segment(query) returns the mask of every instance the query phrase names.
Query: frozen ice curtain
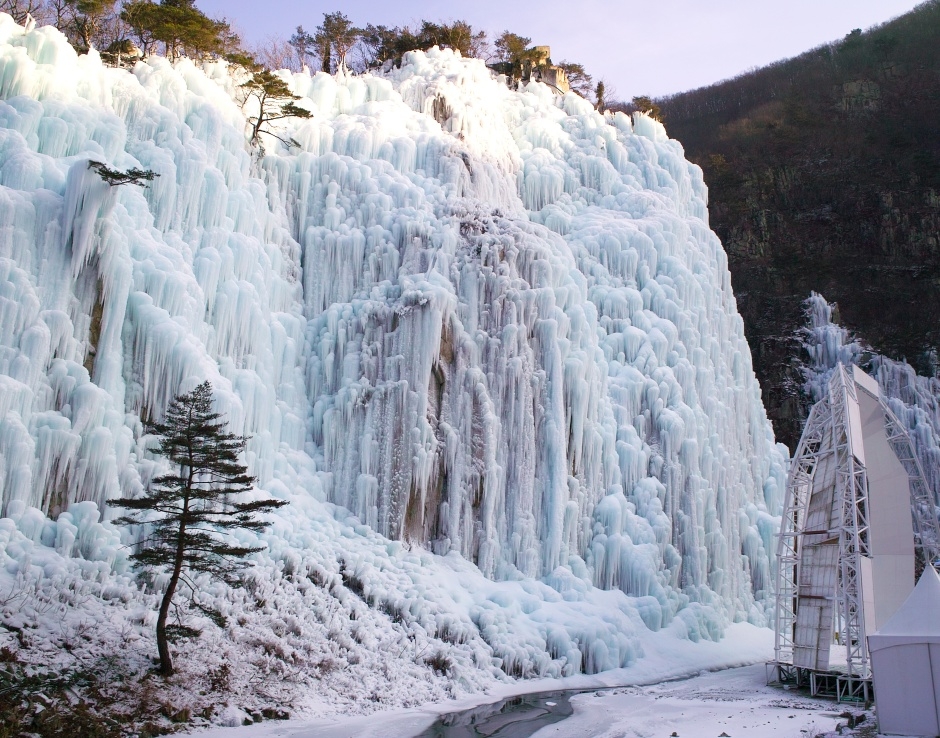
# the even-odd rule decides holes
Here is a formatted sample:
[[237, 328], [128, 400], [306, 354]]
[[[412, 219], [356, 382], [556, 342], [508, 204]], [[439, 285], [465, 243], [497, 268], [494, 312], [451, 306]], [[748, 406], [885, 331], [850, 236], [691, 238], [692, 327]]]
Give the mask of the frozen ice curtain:
[[[105, 500], [139, 491], [161, 470], [145, 448], [142, 421], [160, 416], [172, 396], [209, 379], [233, 432], [250, 435], [246, 462], [268, 494], [293, 500], [268, 541], [277, 556], [311, 549], [310, 526], [321, 525], [318, 552], [336, 568], [355, 559], [401, 568], [402, 542], [440, 557], [463, 557], [474, 573], [443, 587], [454, 600], [487, 580], [533, 582], [534, 610], [476, 618], [505, 651], [543, 671], [615, 668], [636, 657], [643, 628], [659, 630], [679, 619], [687, 637], [717, 638], [732, 620], [764, 624], [770, 605], [772, 539], [783, 487], [784, 459], [766, 419], [720, 241], [709, 229], [703, 178], [659, 123], [643, 115], [601, 114], [573, 92], [562, 97], [538, 82], [513, 92], [480, 62], [435, 49], [407, 54], [400, 69], [362, 76], [281, 73], [312, 118], [279, 121], [297, 148], [268, 137], [263, 158], [250, 149], [239, 85], [247, 73], [226, 63], [148, 58], [129, 71], [104, 67], [94, 51], [80, 58], [52, 27], [26, 31], [0, 15], [0, 488], [5, 516], [36, 508], [52, 520], [78, 502], [95, 503], [108, 520]], [[108, 185], [88, 162], [154, 171], [146, 187]], [[324, 520], [351, 515], [345, 539]], [[563, 615], [578, 602], [585, 603], [581, 619]], [[454, 611], [484, 607], [472, 598]], [[586, 604], [609, 593], [604, 608]]]

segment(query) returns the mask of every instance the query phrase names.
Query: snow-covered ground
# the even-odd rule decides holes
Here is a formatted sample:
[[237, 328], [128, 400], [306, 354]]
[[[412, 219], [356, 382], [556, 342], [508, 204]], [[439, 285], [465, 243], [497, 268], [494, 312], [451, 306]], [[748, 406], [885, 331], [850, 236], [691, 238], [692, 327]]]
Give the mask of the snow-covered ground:
[[[720, 656], [712, 646], [684, 648], [685, 669], [668, 666], [675, 654], [653, 654], [635, 667], [594, 676], [522, 683], [490, 689], [487, 696], [374, 714], [367, 717], [269, 723], [237, 728], [212, 729], [188, 734], [205, 738], [413, 738], [427, 729], [438, 717], [518, 694], [545, 691], [588, 689], [570, 699], [575, 714], [560, 722], [541, 728], [533, 738], [664, 738], [673, 734], [683, 738], [720, 738], [723, 734], [732, 738], [814, 738], [846, 724], [846, 707], [830, 700], [813, 699], [793, 691], [767, 686], [763, 659], [772, 656], [772, 640], [766, 632], [744, 626], [734, 626]], [[759, 661], [747, 666], [736, 666], [751, 660]], [[850, 708], [853, 714], [863, 713], [860, 708]], [[702, 672], [707, 667], [721, 670]]]
[[647, 687], [633, 687], [578, 696], [572, 699], [575, 714], [564, 722], [543, 729], [535, 735], [539, 738], [660, 738], [666, 736], [686, 738], [814, 738], [848, 722], [839, 716], [845, 709], [833, 701], [813, 699], [765, 685], [765, 665], [758, 665], [712, 673], [679, 682], [669, 682]]

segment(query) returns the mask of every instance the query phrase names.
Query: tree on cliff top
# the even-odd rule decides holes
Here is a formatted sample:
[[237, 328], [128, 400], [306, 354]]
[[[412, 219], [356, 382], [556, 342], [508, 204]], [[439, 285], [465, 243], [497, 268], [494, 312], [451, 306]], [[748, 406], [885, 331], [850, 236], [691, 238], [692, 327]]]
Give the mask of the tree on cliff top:
[[486, 58], [490, 52], [486, 32], [475, 30], [467, 21], [458, 20], [451, 23], [437, 23], [429, 21], [422, 21], [420, 27], [393, 27], [368, 25], [359, 33], [366, 67], [378, 67], [387, 62], [400, 63], [404, 54], [410, 51], [429, 49], [434, 46], [453, 49], [460, 52], [463, 57]]
[[315, 36], [305, 31], [303, 26], [297, 26], [296, 31], [290, 38], [288, 43], [294, 49], [301, 67], [308, 65], [308, 61], [313, 57], [318, 56], [318, 51], [320, 47], [317, 43]]
[[595, 90], [592, 76], [588, 74], [582, 64], [563, 61], [558, 65], [565, 73], [571, 89], [583, 97], [588, 98]]
[[170, 403], [162, 422], [148, 424], [148, 430], [160, 436], [158, 452], [172, 464], [171, 471], [155, 479], [144, 497], [110, 500], [112, 504], [128, 509], [131, 513], [115, 520], [119, 524], [148, 526], [149, 532], [130, 559], [150, 571], [169, 571], [170, 578], [161, 602], [156, 629], [161, 674], [170, 675], [174, 671], [169, 646], [171, 638], [197, 634], [185, 626], [167, 626], [167, 620], [174, 595], [181, 581], [196, 592], [188, 575], [206, 573], [233, 586], [238, 586], [238, 574], [250, 564], [243, 559], [263, 548], [234, 545], [226, 532], [236, 530], [262, 531], [267, 525], [255, 515], [284, 506], [287, 502], [272, 499], [247, 502], [234, 502], [232, 496], [252, 490], [255, 480], [239, 460], [248, 438], [229, 433], [222, 415], [212, 410], [212, 387], [204, 381], [192, 391], [176, 396]]
[[526, 64], [535, 62], [538, 56], [534, 48], [530, 48], [531, 39], [505, 30], [496, 40], [494, 44], [497, 59], [510, 67], [512, 75], [517, 76], [522, 73], [523, 68]]
[[158, 4], [144, 0], [134, 0], [124, 5], [120, 17], [130, 28], [144, 55], [152, 54], [162, 45], [165, 55], [170, 58], [177, 58], [184, 55], [199, 56], [210, 54], [222, 55], [238, 48], [239, 40], [225, 21], [211, 19], [195, 7], [195, 0], [163, 0]]
[[68, 19], [65, 30], [73, 44], [82, 52], [87, 52], [96, 41], [100, 41], [99, 32], [108, 17], [114, 10], [115, 0], [65, 0], [63, 10], [68, 9]]
[[324, 19], [313, 38], [320, 55], [322, 71], [330, 73], [339, 69], [345, 65], [347, 53], [357, 42], [360, 32], [342, 12], [324, 13]]

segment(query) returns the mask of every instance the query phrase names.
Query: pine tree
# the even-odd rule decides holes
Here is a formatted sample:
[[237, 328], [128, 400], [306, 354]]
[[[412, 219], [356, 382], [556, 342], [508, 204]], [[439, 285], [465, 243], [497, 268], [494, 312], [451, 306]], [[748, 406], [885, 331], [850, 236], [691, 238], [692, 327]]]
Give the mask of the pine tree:
[[436, 46], [443, 48], [450, 48], [460, 52], [465, 57], [485, 58], [490, 52], [486, 31], [477, 31], [466, 21], [458, 20], [450, 23], [435, 23], [423, 20], [421, 27], [416, 36], [416, 48], [427, 49]]
[[466, 21], [459, 20], [449, 23], [436, 23], [423, 20], [418, 28], [368, 25], [359, 31], [359, 40], [365, 67], [377, 67], [389, 61], [399, 65], [405, 53], [415, 50], [425, 50], [435, 46], [450, 48], [459, 51], [462, 56], [485, 59], [490, 56], [491, 51], [486, 32], [476, 30]]
[[306, 32], [302, 26], [297, 26], [296, 31], [289, 39], [290, 46], [295, 50], [301, 66], [307, 65], [307, 61], [311, 56], [315, 56], [318, 47], [315, 36]]
[[519, 77], [527, 66], [532, 64], [535, 60], [535, 49], [529, 48], [530, 38], [520, 36], [509, 31], [504, 31], [496, 40], [494, 45], [497, 58], [508, 67], [511, 76]]
[[632, 99], [632, 104], [635, 110], [646, 114], [655, 120], [662, 122], [663, 118], [661, 107], [648, 96], [637, 96]]
[[101, 178], [111, 186], [119, 186], [127, 184], [131, 184], [143, 187], [147, 187], [147, 182], [151, 182], [159, 175], [151, 170], [143, 170], [135, 167], [125, 171], [110, 168], [101, 162], [92, 160], [88, 162], [88, 168], [96, 171]]
[[588, 74], [582, 64], [563, 61], [558, 65], [565, 73], [571, 89], [586, 99], [595, 89], [592, 83], [592, 76]]
[[255, 97], [259, 106], [257, 115], [249, 117], [248, 121], [252, 128], [251, 143], [257, 146], [263, 155], [264, 150], [259, 137], [263, 131], [288, 146], [298, 146], [297, 142], [290, 138], [275, 133], [268, 124], [274, 121], [292, 117], [304, 119], [312, 117], [311, 112], [294, 104], [300, 98], [292, 93], [286, 83], [270, 71], [265, 69], [253, 71], [252, 77], [240, 86], [247, 91], [249, 97]]
[[221, 55], [238, 47], [238, 39], [226, 22], [211, 19], [195, 7], [195, 0], [162, 0], [159, 4], [143, 0], [135, 0], [124, 3], [120, 16], [122, 21], [128, 25], [144, 54], [149, 55], [161, 44], [167, 57], [174, 59], [185, 54], [196, 57], [209, 54]]
[[192, 588], [188, 573], [206, 573], [234, 586], [238, 584], [238, 573], [249, 565], [245, 557], [263, 548], [233, 545], [224, 532], [237, 529], [262, 531], [267, 525], [255, 515], [278, 508], [288, 503], [273, 499], [234, 503], [231, 496], [251, 490], [255, 480], [239, 460], [248, 438], [228, 433], [222, 414], [212, 411], [212, 388], [209, 382], [204, 382], [192, 391], [177, 396], [170, 402], [163, 421], [148, 424], [148, 430], [160, 436], [158, 452], [174, 466], [171, 471], [155, 479], [144, 497], [112, 500], [112, 504], [131, 510], [130, 514], [117, 519], [118, 524], [149, 526], [149, 532], [130, 559], [150, 571], [169, 571], [170, 578], [160, 606], [156, 629], [161, 675], [173, 674], [173, 665], [169, 649], [169, 637], [193, 633], [184, 628], [167, 626], [168, 613], [180, 580]]
[[607, 104], [606, 97], [606, 86], [604, 81], [598, 81], [595, 92], [596, 96], [596, 108], [598, 111], [603, 113], [606, 109]]
[[347, 54], [359, 38], [360, 30], [353, 26], [352, 22], [342, 12], [325, 13], [323, 23], [317, 28], [317, 32], [314, 38], [320, 52], [322, 71], [329, 73], [333, 72], [332, 61], [335, 57], [337, 71], [344, 66]]
[[97, 39], [98, 33], [108, 14], [113, 12], [115, 0], [66, 0], [66, 4], [71, 11], [69, 34], [82, 52], [87, 52]]

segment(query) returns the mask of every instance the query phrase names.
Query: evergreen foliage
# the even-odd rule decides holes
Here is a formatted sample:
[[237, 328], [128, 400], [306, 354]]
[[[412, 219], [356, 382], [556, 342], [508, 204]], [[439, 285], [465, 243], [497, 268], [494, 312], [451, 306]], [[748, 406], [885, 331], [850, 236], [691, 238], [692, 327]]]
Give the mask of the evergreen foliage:
[[466, 21], [459, 20], [449, 24], [423, 21], [417, 37], [420, 47], [426, 49], [435, 46], [452, 49], [460, 52], [462, 56], [467, 57], [485, 58], [489, 49], [485, 31], [477, 31]]
[[582, 64], [563, 61], [557, 65], [565, 72], [565, 74], [571, 89], [583, 97], [588, 98], [591, 93], [595, 91], [592, 75], [588, 74]]
[[637, 96], [632, 99], [632, 110], [645, 113], [655, 120], [663, 122], [664, 118], [661, 107], [658, 103], [647, 96]]
[[236, 503], [231, 497], [253, 489], [254, 479], [239, 460], [248, 438], [229, 433], [222, 415], [212, 410], [212, 387], [205, 381], [192, 391], [177, 396], [170, 402], [163, 421], [147, 424], [148, 431], [159, 435], [158, 453], [170, 462], [172, 469], [154, 480], [144, 497], [110, 500], [112, 504], [132, 511], [114, 521], [121, 525], [147, 525], [148, 533], [131, 558], [137, 565], [152, 572], [169, 571], [170, 578], [160, 606], [156, 629], [161, 674], [169, 675], [174, 671], [168, 642], [173, 635], [194, 635], [191, 629], [167, 627], [168, 614], [176, 589], [181, 581], [195, 591], [188, 574], [207, 574], [237, 587], [239, 573], [249, 565], [245, 557], [263, 548], [234, 545], [225, 533], [234, 530], [262, 531], [267, 525], [256, 514], [282, 507], [287, 502], [270, 499]]
[[248, 92], [249, 98], [254, 98], [258, 104], [258, 113], [254, 116], [249, 116], [248, 121], [251, 126], [251, 142], [258, 147], [263, 156], [264, 151], [260, 136], [263, 131], [288, 146], [298, 146], [297, 142], [274, 131], [269, 124], [275, 121], [291, 117], [305, 119], [312, 117], [311, 112], [294, 104], [300, 98], [292, 93], [286, 83], [269, 70], [259, 69], [254, 71], [251, 78], [240, 86]]
[[67, 5], [72, 9], [72, 29], [78, 41], [77, 45], [82, 52], [90, 49], [97, 38], [99, 31], [104, 20], [114, 9], [115, 0], [66, 0]]
[[537, 56], [534, 49], [530, 48], [531, 38], [523, 37], [507, 30], [502, 33], [496, 40], [494, 44], [497, 59], [507, 66], [507, 71], [514, 76], [519, 76], [526, 65], [536, 60]]
[[104, 163], [96, 161], [89, 161], [88, 165], [89, 169], [94, 169], [102, 179], [112, 186], [118, 186], [127, 184], [131, 184], [144, 187], [149, 186], [145, 183], [153, 181], [154, 177], [160, 176], [151, 170], [144, 170], [137, 168], [132, 168], [123, 172], [119, 170], [109, 168]]
[[595, 90], [596, 101], [595, 106], [599, 112], [605, 112], [607, 103], [606, 100], [606, 86], [603, 80], [602, 80], [597, 83]]
[[289, 42], [290, 46], [294, 49], [301, 66], [308, 65], [308, 61], [313, 57], [318, 56], [319, 46], [317, 45], [315, 36], [305, 31], [303, 26], [297, 26], [295, 33], [290, 37]]
[[403, 55], [409, 51], [420, 49], [420, 43], [414, 31], [407, 27], [389, 27], [382, 25], [377, 26], [369, 24], [361, 31], [360, 40], [363, 47], [366, 67], [379, 67], [388, 62], [396, 64], [400, 64]]
[[428, 49], [436, 46], [453, 49], [460, 52], [462, 56], [476, 58], [487, 58], [489, 51], [486, 32], [476, 30], [466, 21], [459, 20], [451, 23], [436, 23], [423, 20], [418, 28], [367, 25], [360, 33], [360, 40], [364, 48], [366, 67], [377, 67], [387, 62], [399, 64], [404, 54], [410, 51]]
[[320, 56], [322, 71], [329, 73], [336, 71], [345, 66], [347, 54], [358, 40], [360, 32], [342, 12], [324, 13], [324, 18], [313, 39]]
[[169, 58], [174, 59], [184, 55], [198, 57], [212, 54], [221, 55], [238, 49], [239, 41], [226, 22], [209, 18], [195, 7], [194, 0], [163, 0], [159, 4], [143, 0], [134, 0], [124, 5], [120, 15], [122, 21], [127, 24], [139, 46], [146, 55], [154, 54], [159, 48]]

